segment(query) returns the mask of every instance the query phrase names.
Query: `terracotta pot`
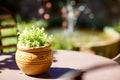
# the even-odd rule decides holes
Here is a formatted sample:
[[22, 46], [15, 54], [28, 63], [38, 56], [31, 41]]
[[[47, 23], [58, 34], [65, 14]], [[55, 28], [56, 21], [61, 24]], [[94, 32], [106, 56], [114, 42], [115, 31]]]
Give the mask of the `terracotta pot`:
[[21, 71], [23, 71], [25, 74], [30, 75], [36, 75], [41, 74], [47, 71], [50, 67], [52, 63], [53, 56], [50, 44], [49, 46], [44, 46], [37, 48], [25, 48], [18, 46], [16, 47], [18, 48], [16, 52], [15, 59], [16, 57], [16, 62]]

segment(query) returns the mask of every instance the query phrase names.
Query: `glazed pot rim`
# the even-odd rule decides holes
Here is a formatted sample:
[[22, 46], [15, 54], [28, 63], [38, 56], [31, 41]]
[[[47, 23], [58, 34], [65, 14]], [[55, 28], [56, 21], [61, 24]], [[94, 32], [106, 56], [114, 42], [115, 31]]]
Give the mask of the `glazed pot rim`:
[[17, 49], [22, 50], [20, 51], [31, 52], [38, 52], [47, 51], [51, 50], [51, 44], [50, 44], [46, 46], [34, 47], [26, 47], [18, 45], [17, 44]]

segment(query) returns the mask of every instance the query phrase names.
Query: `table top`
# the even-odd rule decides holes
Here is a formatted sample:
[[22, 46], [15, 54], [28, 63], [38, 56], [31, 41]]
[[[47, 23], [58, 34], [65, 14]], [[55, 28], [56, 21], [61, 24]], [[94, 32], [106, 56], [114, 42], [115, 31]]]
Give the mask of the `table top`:
[[17, 66], [15, 60], [15, 55], [14, 53], [8, 54], [0, 54], [0, 80], [43, 80], [41, 79], [46, 80], [55, 80], [53, 79], [58, 80], [59, 79], [66, 80], [73, 80], [73, 77], [77, 75], [79, 79], [84, 80], [120, 80], [120, 65], [114, 61], [110, 59], [100, 56], [94, 54], [90, 54], [82, 52], [73, 51], [61, 50], [56, 50], [58, 51], [53, 51], [54, 55], [53, 63], [52, 64], [50, 69], [45, 73], [41, 75], [35, 76], [28, 76], [21, 72]]

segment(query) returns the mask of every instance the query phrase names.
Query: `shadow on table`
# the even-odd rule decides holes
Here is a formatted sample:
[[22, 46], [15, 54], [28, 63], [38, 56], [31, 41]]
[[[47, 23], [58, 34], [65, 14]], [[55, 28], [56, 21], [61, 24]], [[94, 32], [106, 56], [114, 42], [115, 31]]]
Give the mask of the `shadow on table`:
[[49, 69], [48, 72], [45, 73], [41, 75], [33, 76], [29, 76], [32, 77], [36, 78], [40, 79], [38, 78], [49, 79], [56, 79], [61, 78], [64, 77], [62, 78], [69, 77], [71, 76], [69, 75], [64, 76], [62, 75], [72, 71], [73, 73], [73, 71], [76, 72], [76, 70], [75, 69], [67, 68], [55, 67], [53, 67]]
[[14, 52], [10, 53], [4, 53], [0, 54], [0, 69], [5, 69], [5, 68], [17, 70], [19, 69], [16, 64], [15, 60], [15, 56]]

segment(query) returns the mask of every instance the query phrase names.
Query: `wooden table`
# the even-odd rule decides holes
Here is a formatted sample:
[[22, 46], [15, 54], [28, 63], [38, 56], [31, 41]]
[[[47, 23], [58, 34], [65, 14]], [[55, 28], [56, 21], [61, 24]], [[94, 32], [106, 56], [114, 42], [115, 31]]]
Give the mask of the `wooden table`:
[[14, 55], [14, 53], [8, 54], [0, 54], [0, 80], [48, 80], [56, 80], [60, 79], [65, 80], [74, 80], [69, 78], [72, 77], [77, 74], [75, 73], [80, 73], [80, 75], [82, 71], [83, 73], [80, 77], [79, 75], [79, 79], [81, 78], [83, 80], [120, 80], [120, 65], [114, 61], [110, 60], [110, 59], [99, 56], [93, 54], [89, 54], [81, 52], [70, 51], [62, 50], [57, 50], [59, 51], [54, 51], [54, 57], [52, 65], [50, 69], [45, 74], [36, 76], [28, 76], [22, 73], [18, 68], [15, 62]]

